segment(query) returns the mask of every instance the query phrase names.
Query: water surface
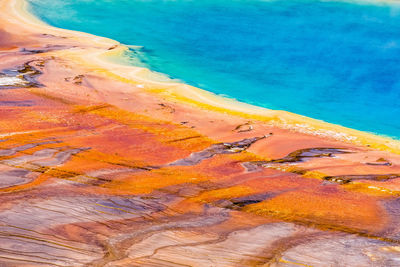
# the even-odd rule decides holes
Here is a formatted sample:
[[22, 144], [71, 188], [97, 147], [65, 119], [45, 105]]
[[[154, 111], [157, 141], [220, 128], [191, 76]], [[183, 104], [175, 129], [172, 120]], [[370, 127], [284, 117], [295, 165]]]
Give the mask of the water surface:
[[126, 58], [134, 64], [141, 64], [195, 86], [248, 103], [273, 109], [281, 109], [357, 129], [400, 138], [400, 24], [400, 10], [398, 6], [385, 4], [305, 0], [278, 1], [240, 0], [163, 1], [159, 0], [29, 0], [32, 12], [48, 23], [58, 27], [86, 32], [115, 39], [125, 44], [143, 46], [138, 50], [132, 50]]

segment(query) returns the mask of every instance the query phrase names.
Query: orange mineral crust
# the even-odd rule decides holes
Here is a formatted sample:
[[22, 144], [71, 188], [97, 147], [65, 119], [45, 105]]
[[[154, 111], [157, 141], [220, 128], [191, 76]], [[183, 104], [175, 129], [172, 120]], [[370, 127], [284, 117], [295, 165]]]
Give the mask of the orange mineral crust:
[[398, 266], [400, 235], [400, 149], [397, 141], [359, 132], [292, 114], [253, 107], [220, 98], [186, 85], [154, 80], [149, 70], [112, 63], [104, 58], [118, 55], [126, 48], [115, 41], [82, 33], [53, 28], [38, 21], [25, 11], [26, 3], [21, 0], [2, 0], [0, 6], [0, 165], [0, 266], [349, 266], [348, 262], [357, 262], [362, 266]]

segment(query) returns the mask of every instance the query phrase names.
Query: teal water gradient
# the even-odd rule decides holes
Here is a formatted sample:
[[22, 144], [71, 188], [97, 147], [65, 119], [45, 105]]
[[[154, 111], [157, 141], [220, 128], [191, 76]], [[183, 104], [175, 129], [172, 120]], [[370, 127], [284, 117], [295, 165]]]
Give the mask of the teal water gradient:
[[173, 1], [151, 0], [30, 0], [32, 12], [46, 22], [58, 27], [86, 32], [115, 39], [125, 44], [143, 46], [142, 50], [132, 50], [126, 58], [139, 58], [143, 64], [156, 71], [161, 72], [195, 86], [245, 102], [273, 109], [281, 109], [357, 129], [400, 138], [400, 8], [394, 5], [382, 4], [373, 4], [312, 0], [288, 0], [272, 1], [250, 0], [177, 0]]

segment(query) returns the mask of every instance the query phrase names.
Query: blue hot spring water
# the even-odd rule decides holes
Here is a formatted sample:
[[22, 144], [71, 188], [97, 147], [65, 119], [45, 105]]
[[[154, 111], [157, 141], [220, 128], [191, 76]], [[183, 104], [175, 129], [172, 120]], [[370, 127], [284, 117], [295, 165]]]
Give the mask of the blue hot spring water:
[[124, 57], [133, 64], [140, 64], [203, 89], [248, 103], [268, 108], [288, 111], [348, 127], [393, 137], [400, 139], [400, 5], [361, 1], [357, 2], [304, 0], [153, 0], [29, 0], [31, 12], [49, 24], [57, 27], [86, 32], [115, 39], [124, 44], [141, 46], [141, 49], [133, 49]]

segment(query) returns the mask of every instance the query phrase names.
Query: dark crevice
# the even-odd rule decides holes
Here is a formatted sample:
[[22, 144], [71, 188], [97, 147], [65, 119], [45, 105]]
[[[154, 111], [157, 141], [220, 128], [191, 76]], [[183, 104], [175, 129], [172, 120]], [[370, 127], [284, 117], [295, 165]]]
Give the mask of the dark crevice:
[[188, 140], [203, 137], [200, 135], [195, 135], [197, 136], [192, 136], [184, 138], [177, 139], [166, 142], [168, 143], [173, 143], [177, 142], [184, 141]]

